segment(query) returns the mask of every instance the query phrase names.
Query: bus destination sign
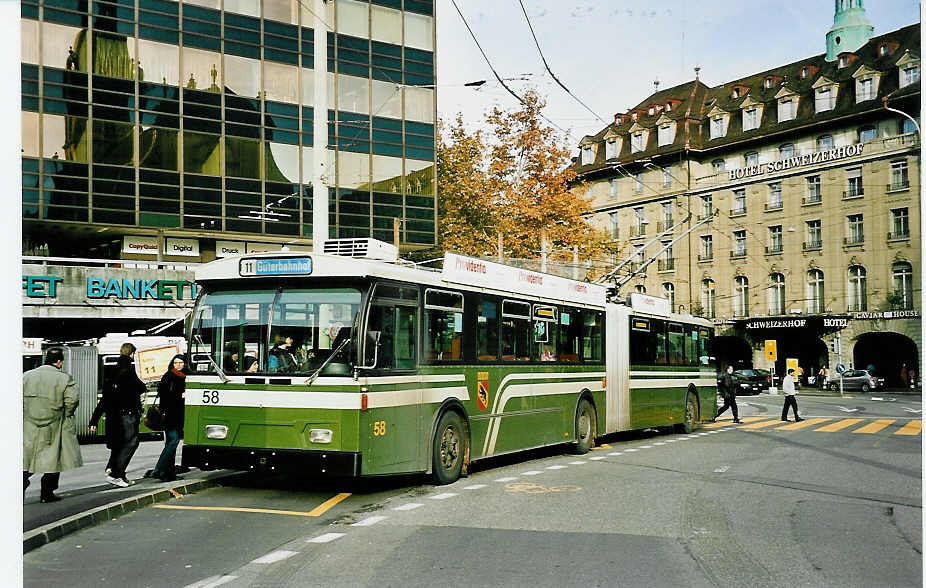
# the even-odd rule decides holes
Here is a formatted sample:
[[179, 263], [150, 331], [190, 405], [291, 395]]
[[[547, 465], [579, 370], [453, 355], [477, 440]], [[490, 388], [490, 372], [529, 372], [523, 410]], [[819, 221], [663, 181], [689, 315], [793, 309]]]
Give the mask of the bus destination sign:
[[239, 260], [239, 276], [272, 276], [295, 275], [308, 275], [312, 273], [312, 261], [311, 257], [293, 257], [289, 258], [247, 258]]

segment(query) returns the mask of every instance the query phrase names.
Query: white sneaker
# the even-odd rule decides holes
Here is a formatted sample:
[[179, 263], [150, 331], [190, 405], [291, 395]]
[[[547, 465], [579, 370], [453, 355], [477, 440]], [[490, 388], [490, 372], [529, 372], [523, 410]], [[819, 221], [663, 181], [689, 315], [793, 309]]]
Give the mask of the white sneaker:
[[104, 473], [107, 477], [108, 476], [110, 475], [112, 470], [110, 470], [112, 469], [107, 467], [104, 471]]
[[111, 484], [115, 486], [122, 487], [128, 487], [129, 483], [122, 479], [118, 478], [114, 478], [108, 475], [106, 477], [106, 481]]

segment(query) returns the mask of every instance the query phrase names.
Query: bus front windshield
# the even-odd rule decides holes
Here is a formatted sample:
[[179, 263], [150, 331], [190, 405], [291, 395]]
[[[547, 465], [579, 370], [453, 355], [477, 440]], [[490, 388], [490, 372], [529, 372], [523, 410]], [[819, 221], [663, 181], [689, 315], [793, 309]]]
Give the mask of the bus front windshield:
[[226, 374], [311, 374], [328, 361], [320, 375], [349, 375], [356, 361], [356, 339], [353, 335], [361, 302], [360, 290], [348, 288], [323, 288], [279, 290], [238, 290], [207, 293], [199, 305], [193, 320], [190, 350], [194, 371], [202, 373], [215, 373], [215, 364]]

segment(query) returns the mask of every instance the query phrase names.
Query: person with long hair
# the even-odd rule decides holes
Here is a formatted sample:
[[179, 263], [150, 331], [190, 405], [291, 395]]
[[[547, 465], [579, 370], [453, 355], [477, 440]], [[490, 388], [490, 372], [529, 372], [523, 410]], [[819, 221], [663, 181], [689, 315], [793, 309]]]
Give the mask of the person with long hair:
[[175, 461], [177, 448], [183, 434], [185, 378], [185, 359], [183, 355], [179, 354], [174, 356], [168, 369], [161, 379], [158, 388], [165, 440], [165, 445], [151, 476], [164, 481], [172, 481], [177, 479]]

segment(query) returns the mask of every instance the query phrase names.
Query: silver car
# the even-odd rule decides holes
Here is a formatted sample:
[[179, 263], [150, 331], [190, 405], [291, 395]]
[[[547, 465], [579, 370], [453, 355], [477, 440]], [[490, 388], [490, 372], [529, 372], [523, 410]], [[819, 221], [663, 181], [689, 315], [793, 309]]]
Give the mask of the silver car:
[[[868, 370], [848, 370], [842, 374], [843, 390], [859, 390], [866, 392], [883, 387], [883, 379], [871, 374]], [[829, 379], [828, 386], [830, 390], [839, 390], [840, 377], [837, 373]]]

